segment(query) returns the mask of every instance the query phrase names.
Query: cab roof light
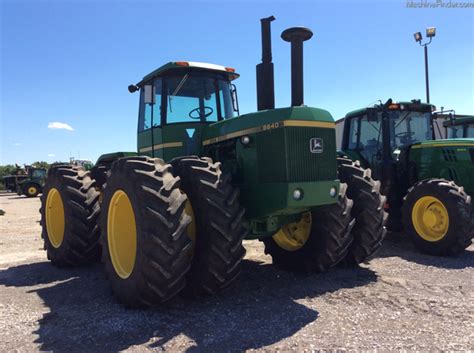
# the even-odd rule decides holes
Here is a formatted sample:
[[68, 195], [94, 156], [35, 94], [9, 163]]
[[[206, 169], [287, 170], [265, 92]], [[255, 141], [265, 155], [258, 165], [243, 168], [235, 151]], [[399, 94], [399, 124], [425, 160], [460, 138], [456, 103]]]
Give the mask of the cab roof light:
[[399, 104], [390, 104], [388, 107], [388, 109], [393, 110], [397, 110], [401, 107], [400, 106]]
[[175, 62], [175, 64], [179, 66], [187, 67], [189, 66], [189, 62], [181, 61]]
[[235, 73], [235, 68], [227, 67], [225, 67], [225, 70], [228, 72]]

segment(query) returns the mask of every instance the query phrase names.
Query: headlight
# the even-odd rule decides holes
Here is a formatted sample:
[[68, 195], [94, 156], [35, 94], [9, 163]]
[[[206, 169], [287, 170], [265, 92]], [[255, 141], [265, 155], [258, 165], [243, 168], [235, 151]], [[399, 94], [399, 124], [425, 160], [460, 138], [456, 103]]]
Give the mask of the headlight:
[[298, 189], [295, 189], [293, 192], [293, 198], [296, 200], [301, 200], [303, 198], [303, 194], [302, 190]]
[[335, 187], [331, 187], [330, 192], [330, 196], [333, 198], [337, 196], [337, 188]]

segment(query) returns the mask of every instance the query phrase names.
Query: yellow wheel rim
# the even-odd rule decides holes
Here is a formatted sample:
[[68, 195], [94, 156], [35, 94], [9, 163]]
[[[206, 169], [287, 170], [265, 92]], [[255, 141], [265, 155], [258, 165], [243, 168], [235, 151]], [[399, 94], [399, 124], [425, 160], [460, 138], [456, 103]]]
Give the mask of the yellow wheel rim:
[[123, 190], [117, 190], [113, 195], [109, 205], [107, 220], [107, 240], [111, 259], [114, 268], [118, 276], [124, 279], [128, 278], [131, 274], [133, 270], [136, 258], [137, 244], [137, 234], [135, 217], [132, 205], [128, 196]]
[[65, 224], [65, 217], [63, 201], [59, 191], [55, 188], [52, 188], [48, 193], [45, 210], [46, 225], [47, 235], [49, 240], [53, 247], [58, 248], [60, 247], [62, 243], [64, 238]]
[[431, 242], [435, 242], [444, 238], [449, 228], [449, 215], [447, 210], [443, 203], [437, 198], [430, 196], [426, 196], [417, 200], [412, 210], [412, 221], [415, 229], [419, 236], [425, 240]]
[[273, 236], [273, 240], [282, 248], [288, 251], [295, 251], [303, 247], [306, 242], [309, 238], [311, 231], [311, 227], [312, 221], [310, 211], [304, 214], [299, 222], [297, 222], [285, 225], [275, 234]]
[[185, 207], [185, 211], [187, 215], [191, 217], [191, 223], [187, 226], [186, 233], [187, 231], [187, 235], [195, 244], [196, 238], [196, 227], [194, 211], [191, 203], [189, 199], [186, 202]]
[[31, 185], [28, 189], [29, 196], [30, 195], [34, 195], [37, 191], [36, 187], [32, 186]]

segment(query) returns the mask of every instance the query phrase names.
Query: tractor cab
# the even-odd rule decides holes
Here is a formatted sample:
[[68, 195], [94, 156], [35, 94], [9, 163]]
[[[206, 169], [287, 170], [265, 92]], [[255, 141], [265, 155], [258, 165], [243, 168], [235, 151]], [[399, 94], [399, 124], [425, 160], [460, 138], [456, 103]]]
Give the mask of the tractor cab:
[[140, 97], [138, 131], [138, 153], [169, 160], [181, 155], [201, 155], [201, 140], [202, 130], [208, 125], [222, 120], [231, 118], [238, 114], [238, 107], [236, 89], [231, 82], [240, 76], [232, 68], [211, 64], [192, 62], [170, 62], [146, 76], [136, 85], [129, 86], [130, 93], [140, 89]]
[[474, 138], [474, 116], [464, 115], [455, 115], [449, 114], [449, 120], [445, 121], [443, 125], [447, 130], [447, 138], [453, 139], [454, 138]]
[[395, 103], [390, 100], [385, 104], [363, 109], [348, 113], [345, 118], [345, 126], [343, 138], [343, 150], [357, 159], [367, 168], [372, 168], [377, 178], [381, 177], [382, 162], [395, 162], [399, 160], [401, 151], [418, 142], [435, 139], [431, 113], [436, 108], [429, 104], [423, 104], [418, 101]]

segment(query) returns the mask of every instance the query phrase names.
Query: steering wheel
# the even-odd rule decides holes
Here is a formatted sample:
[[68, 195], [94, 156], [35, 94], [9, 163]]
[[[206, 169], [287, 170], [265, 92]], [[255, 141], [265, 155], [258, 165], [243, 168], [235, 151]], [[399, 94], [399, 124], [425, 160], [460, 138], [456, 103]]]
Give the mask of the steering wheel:
[[[201, 108], [199, 107], [194, 109], [189, 112], [189, 116], [190, 118], [198, 120], [201, 119], [201, 115], [200, 112]], [[203, 117], [205, 118], [213, 114], [214, 110], [212, 107], [204, 106], [202, 110], [204, 111]], [[198, 116], [193, 116], [194, 111], [198, 113]], [[207, 110], [210, 112], [206, 113], [206, 111]]]
[[402, 132], [395, 134], [395, 137], [397, 137], [401, 139], [404, 138], [408, 138], [416, 134], [414, 133], [416, 132]]
[[399, 138], [401, 144], [405, 145], [413, 142], [411, 137], [415, 135], [415, 132], [403, 132], [395, 134], [395, 137]]

